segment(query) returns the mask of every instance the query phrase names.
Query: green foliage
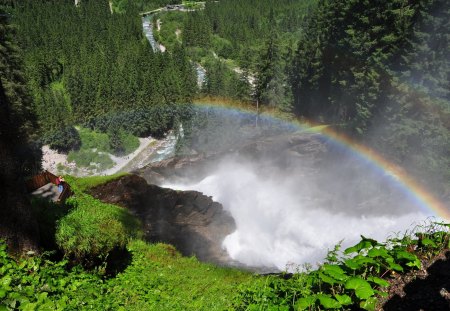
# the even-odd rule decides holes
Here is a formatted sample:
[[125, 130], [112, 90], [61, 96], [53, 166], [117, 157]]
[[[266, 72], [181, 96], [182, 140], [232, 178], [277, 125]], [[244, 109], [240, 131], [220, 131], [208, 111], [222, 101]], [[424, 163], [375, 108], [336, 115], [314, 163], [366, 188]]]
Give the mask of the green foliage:
[[[17, 167], [21, 166], [23, 172], [16, 172], [21, 175], [31, 175], [34, 170], [40, 166], [40, 156], [35, 145], [37, 139], [36, 135], [38, 127], [33, 109], [32, 97], [26, 84], [23, 60], [20, 56], [23, 52], [19, 49], [17, 39], [17, 29], [10, 24], [10, 15], [5, 12], [2, 5], [0, 8], [0, 83], [1, 119], [0, 140], [7, 145], [0, 148], [5, 150], [3, 165], [8, 169], [12, 169], [16, 164], [6, 161], [7, 147], [12, 153], [15, 163], [17, 160]], [[6, 172], [1, 167], [2, 173], [1, 175], [6, 176]]]
[[114, 166], [114, 162], [113, 161], [108, 154], [96, 152], [89, 149], [82, 149], [78, 151], [72, 151], [68, 153], [67, 160], [70, 162], [74, 161], [77, 165], [77, 167], [97, 168], [100, 170], [104, 170], [110, 168]]
[[[161, 28], [158, 32], [155, 22], [154, 32], [155, 40], [163, 44], [169, 51], [173, 51], [177, 46], [181, 45], [182, 42], [181, 37], [181, 31], [185, 17], [185, 13], [177, 11], [167, 11], [169, 12], [158, 13], [153, 19], [154, 21], [161, 20]], [[177, 31], [180, 33], [177, 36]]]
[[90, 188], [109, 182], [117, 179], [127, 174], [125, 173], [118, 173], [118, 174], [103, 176], [95, 176], [79, 178], [68, 176], [66, 181], [71, 185], [72, 190], [73, 190], [78, 193], [79, 191], [80, 193], [84, 192]]
[[91, 130], [86, 128], [79, 128], [79, 133], [81, 140], [83, 149], [96, 149], [99, 151], [106, 152], [110, 152], [111, 150], [109, 146], [109, 138], [107, 134], [94, 131]]
[[181, 257], [172, 246], [161, 244], [149, 245], [141, 241], [133, 241], [127, 246], [133, 260], [124, 271], [114, 277], [103, 279], [97, 274], [84, 272], [80, 267], [68, 268], [67, 261], [53, 262], [44, 257], [30, 257], [16, 262], [7, 255], [4, 244], [0, 241], [0, 306], [9, 310], [21, 309], [26, 310], [72, 310], [83, 309], [106, 310], [221, 310], [230, 309], [236, 285], [250, 281], [250, 274], [231, 269], [221, 268], [199, 262], [194, 258]]
[[183, 27], [182, 38], [183, 45], [187, 47], [194, 46], [204, 48], [208, 48], [210, 44], [212, 28], [209, 20], [206, 15], [199, 11], [195, 11], [188, 14], [185, 19]]
[[78, 150], [81, 145], [81, 141], [80, 136], [77, 130], [74, 127], [70, 126], [69, 127], [61, 128], [55, 130], [51, 132], [47, 132], [45, 136], [42, 139], [44, 143], [49, 145], [51, 149], [53, 149], [63, 153], [67, 153], [71, 150]]
[[[130, 239], [140, 237], [142, 234], [139, 221], [125, 209], [114, 205], [103, 203], [86, 194], [82, 193], [76, 185], [72, 189], [76, 194], [65, 202], [71, 209], [70, 213], [68, 214], [59, 221], [56, 234], [56, 241], [59, 247], [64, 251], [65, 255], [79, 262], [90, 262], [97, 258], [105, 259], [108, 254], [114, 249], [119, 248], [123, 249]], [[67, 181], [70, 185], [72, 180], [68, 177]], [[91, 183], [92, 185], [92, 181], [81, 184]]]
[[4, 242], [0, 240], [0, 309], [5, 310], [63, 310], [69, 307], [71, 303], [71, 292], [92, 287], [92, 290], [98, 290], [98, 286], [94, 287], [97, 284], [101, 284], [100, 280], [96, 275], [85, 273], [81, 269], [77, 268], [67, 272], [67, 261], [63, 261], [55, 263], [48, 260], [44, 257], [31, 257], [22, 259], [17, 262], [8, 256]]
[[321, 0], [308, 20], [299, 40], [291, 77], [294, 96], [294, 110], [298, 115], [321, 122], [340, 124], [352, 135], [376, 147], [396, 162], [404, 166], [440, 194], [447, 193], [450, 186], [450, 163], [447, 156], [450, 136], [449, 90], [450, 62], [447, 52], [450, 48], [450, 2], [443, 0], [424, 0], [407, 3], [401, 0], [385, 2], [369, 1], [361, 2], [348, 0], [340, 2]]
[[[405, 235], [402, 239], [397, 238], [391, 239], [384, 243], [380, 243], [372, 239], [363, 237], [359, 243], [346, 249], [342, 254], [338, 254], [339, 247], [329, 253], [330, 263], [325, 263], [316, 270], [296, 273], [286, 280], [272, 276], [257, 280], [249, 287], [241, 286], [239, 295], [235, 301], [235, 308], [239, 310], [276, 308], [289, 310], [294, 307], [299, 310], [310, 310], [359, 308], [366, 310], [376, 310], [378, 298], [387, 296], [386, 288], [390, 286], [389, 275], [398, 272], [403, 272], [420, 269], [421, 265], [420, 258], [430, 258], [448, 247], [449, 233], [449, 224], [431, 223], [426, 226], [417, 228], [413, 235]], [[415, 249], [414, 253], [410, 249]]]
[[135, 151], [139, 146], [139, 139], [135, 136], [131, 134], [124, 131], [120, 131], [119, 133], [121, 141], [122, 141], [123, 151], [124, 154], [129, 154]]
[[[303, 1], [299, 2], [285, 1], [278, 1], [276, 8], [271, 1], [239, 1], [234, 0], [221, 2], [207, 1], [204, 9], [186, 13], [174, 12], [159, 14], [157, 18], [162, 20], [161, 32], [157, 33], [157, 38], [165, 45], [170, 48], [181, 39], [182, 43], [193, 60], [202, 63], [206, 70], [206, 77], [207, 83], [202, 90], [204, 95], [225, 96], [241, 100], [250, 101], [253, 94], [263, 104], [268, 104], [276, 106], [285, 111], [290, 111], [292, 102], [287, 66], [292, 58], [293, 50], [303, 23], [304, 17], [315, 1]], [[272, 46], [279, 46], [280, 51], [274, 59], [264, 59], [266, 52], [266, 46], [262, 45], [260, 40], [275, 42]], [[255, 95], [251, 85], [256, 76], [260, 81]], [[182, 35], [180, 39], [175, 36], [176, 31]], [[230, 59], [234, 65], [223, 63]]]
[[179, 4], [182, 2], [179, 0], [112, 0], [112, 5], [114, 12], [123, 13], [132, 8], [137, 10], [140, 12], [145, 12], [160, 8], [169, 4]]

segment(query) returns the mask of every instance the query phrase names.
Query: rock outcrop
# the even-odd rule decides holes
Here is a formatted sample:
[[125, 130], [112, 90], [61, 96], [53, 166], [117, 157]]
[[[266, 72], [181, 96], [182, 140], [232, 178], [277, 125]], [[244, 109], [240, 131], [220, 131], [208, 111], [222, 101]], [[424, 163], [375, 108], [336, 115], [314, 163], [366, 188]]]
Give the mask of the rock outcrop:
[[224, 238], [235, 230], [235, 222], [229, 213], [223, 209], [221, 204], [213, 201], [210, 197], [196, 191], [176, 191], [154, 185], [150, 185], [141, 177], [134, 175], [128, 175], [92, 189], [91, 194], [95, 197], [105, 202], [119, 205], [128, 209], [142, 221], [146, 239], [151, 242], [164, 242], [172, 244], [184, 255], [189, 256], [194, 255], [201, 260], [221, 264], [229, 261], [227, 253], [222, 249], [221, 245]]

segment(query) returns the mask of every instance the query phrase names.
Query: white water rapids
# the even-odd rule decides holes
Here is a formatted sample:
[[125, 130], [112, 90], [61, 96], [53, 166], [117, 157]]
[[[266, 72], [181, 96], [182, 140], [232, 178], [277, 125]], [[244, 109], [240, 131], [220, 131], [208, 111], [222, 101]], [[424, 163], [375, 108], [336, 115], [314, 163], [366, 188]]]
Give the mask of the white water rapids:
[[214, 200], [219, 202], [232, 214], [238, 229], [224, 240], [223, 245], [232, 259], [251, 266], [275, 267], [280, 270], [293, 270], [305, 263], [314, 264], [325, 258], [327, 251], [342, 240], [343, 248], [359, 241], [361, 235], [382, 241], [388, 237], [411, 228], [412, 222], [424, 220], [427, 216], [417, 209], [412, 208], [398, 215], [384, 213], [367, 215], [362, 212], [351, 214], [352, 206], [341, 206], [342, 213], [328, 210], [326, 206], [316, 206], [317, 202], [308, 193], [308, 189], [298, 188], [298, 180], [289, 176], [281, 176], [274, 173], [270, 178], [262, 177], [254, 166], [241, 163], [223, 161], [212, 174], [196, 184], [186, 185], [163, 185], [172, 189], [187, 190], [196, 190], [213, 197]]

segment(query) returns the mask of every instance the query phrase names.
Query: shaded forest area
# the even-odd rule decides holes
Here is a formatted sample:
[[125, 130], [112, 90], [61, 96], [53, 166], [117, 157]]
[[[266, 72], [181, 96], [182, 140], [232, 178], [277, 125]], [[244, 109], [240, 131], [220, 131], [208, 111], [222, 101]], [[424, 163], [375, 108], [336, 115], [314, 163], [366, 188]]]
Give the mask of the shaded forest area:
[[186, 14], [181, 28], [183, 43], [190, 55], [202, 63], [207, 72], [205, 85], [202, 90], [204, 95], [224, 96], [269, 106], [292, 113], [297, 117], [331, 125], [375, 149], [412, 172], [433, 190], [447, 199], [450, 195], [450, 122], [450, 2], [441, 0], [402, 1], [388, 1], [279, 1], [275, 7], [269, 0], [255, 1], [224, 0], [207, 2], [204, 10]]
[[25, 249], [36, 249], [39, 242], [38, 226], [36, 221], [29, 212], [31, 208], [25, 194], [24, 176], [28, 174], [40, 160], [40, 154], [33, 142], [36, 137], [34, 116], [32, 112], [32, 101], [27, 89], [23, 73], [23, 67], [19, 55], [17, 46], [14, 41], [15, 34], [13, 29], [8, 23], [9, 15], [0, 7], [0, 135], [0, 238], [5, 239], [12, 252], [19, 252]]

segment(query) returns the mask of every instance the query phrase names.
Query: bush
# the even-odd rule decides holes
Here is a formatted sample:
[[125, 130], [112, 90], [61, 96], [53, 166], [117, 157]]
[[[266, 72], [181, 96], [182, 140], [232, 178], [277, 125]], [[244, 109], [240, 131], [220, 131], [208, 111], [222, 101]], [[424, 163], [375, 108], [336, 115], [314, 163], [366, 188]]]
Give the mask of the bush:
[[81, 140], [83, 149], [97, 149], [97, 151], [107, 152], [111, 152], [111, 150], [109, 146], [109, 138], [107, 134], [94, 131], [87, 128], [81, 128], [79, 129], [79, 133]]
[[122, 142], [124, 149], [124, 153], [127, 154], [134, 152], [139, 146], [140, 144], [139, 139], [135, 136], [132, 135], [132, 134], [122, 131], [120, 134]]
[[141, 234], [139, 221], [125, 209], [114, 205], [103, 203], [86, 194], [78, 194], [74, 197], [70, 198], [65, 203], [73, 209], [70, 213], [59, 221], [56, 234], [56, 241], [58, 245], [64, 252], [66, 256], [74, 259], [78, 262], [91, 263], [96, 261], [96, 259], [105, 259], [112, 250], [118, 248], [123, 249], [130, 238], [138, 238]]
[[59, 152], [66, 153], [72, 150], [78, 150], [81, 145], [81, 139], [79, 134], [77, 130], [72, 126], [68, 126], [59, 130], [50, 132], [45, 135], [43, 139], [44, 143], [48, 144], [51, 149], [55, 149]]

